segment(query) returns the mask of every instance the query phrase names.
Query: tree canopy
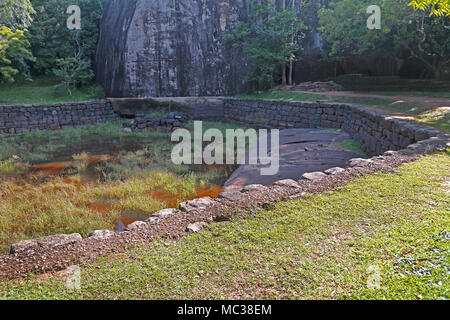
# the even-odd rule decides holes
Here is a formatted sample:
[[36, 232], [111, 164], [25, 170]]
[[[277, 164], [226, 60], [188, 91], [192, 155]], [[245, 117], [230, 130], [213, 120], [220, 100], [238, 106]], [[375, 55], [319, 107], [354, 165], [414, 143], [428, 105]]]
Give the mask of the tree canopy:
[[304, 37], [305, 26], [297, 15], [297, 10], [294, 6], [286, 8], [277, 11], [270, 1], [266, 0], [260, 1], [251, 1], [249, 11], [250, 12], [248, 21], [242, 22], [237, 25], [232, 34], [229, 35], [225, 38], [232, 43], [234, 47], [238, 47], [242, 49], [245, 55], [247, 61], [251, 68], [249, 79], [255, 81], [259, 88], [265, 89], [274, 85], [282, 73], [283, 83], [287, 82], [286, 70], [287, 64], [291, 65], [290, 70], [292, 75], [292, 63], [299, 58], [295, 55], [301, 48], [301, 41]]
[[[450, 30], [447, 17], [430, 16], [426, 11], [415, 11], [409, 4], [411, 0], [338, 0], [331, 3], [328, 8], [322, 8], [319, 13], [320, 25], [320, 30], [329, 47], [328, 55], [338, 60], [354, 54], [361, 55], [379, 55], [394, 58], [413, 57], [421, 61], [428, 70], [433, 74], [435, 78], [439, 79], [443, 68], [450, 62]], [[368, 6], [376, 3], [381, 7], [382, 17], [382, 25], [381, 30], [368, 30], [366, 23], [368, 16], [366, 11]]]
[[27, 27], [31, 24], [32, 20], [32, 15], [34, 12], [34, 10], [30, 0], [0, 0], [0, 26], [6, 26], [13, 30], [18, 29], [22, 29]]
[[412, 0], [409, 4], [409, 6], [412, 6], [415, 10], [429, 11], [430, 15], [441, 16], [450, 16], [450, 0]]

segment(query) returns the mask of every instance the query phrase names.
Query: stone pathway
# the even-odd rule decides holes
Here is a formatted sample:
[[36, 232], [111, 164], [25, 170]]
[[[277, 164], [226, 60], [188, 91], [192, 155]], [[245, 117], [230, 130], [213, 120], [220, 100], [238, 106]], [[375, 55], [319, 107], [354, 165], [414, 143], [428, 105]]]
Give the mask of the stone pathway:
[[[288, 129], [280, 131], [280, 169], [278, 174], [273, 176], [265, 176], [261, 175], [261, 168], [269, 166], [255, 165], [243, 165], [237, 169], [225, 184], [226, 190], [238, 189], [250, 184], [255, 184], [270, 185], [279, 180], [290, 179], [297, 180], [301, 177], [303, 173], [310, 172], [323, 171], [335, 167], [346, 167], [348, 160], [362, 156], [354, 151], [345, 149], [338, 144], [352, 138], [345, 132], [332, 129]], [[248, 163], [248, 155], [245, 162]], [[268, 146], [270, 148], [270, 142]]]

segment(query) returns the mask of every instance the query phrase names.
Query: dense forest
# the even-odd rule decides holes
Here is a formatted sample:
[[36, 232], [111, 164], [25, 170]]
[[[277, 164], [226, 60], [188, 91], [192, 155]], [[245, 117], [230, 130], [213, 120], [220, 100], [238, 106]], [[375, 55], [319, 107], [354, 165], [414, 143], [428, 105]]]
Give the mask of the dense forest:
[[[397, 75], [402, 67], [408, 76], [437, 79], [449, 79], [450, 49], [449, 0], [314, 0], [252, 1], [248, 4], [252, 7], [247, 21], [241, 21], [227, 37], [229, 43], [243, 51], [252, 69], [248, 77], [266, 88], [278, 83], [291, 83], [299, 79], [298, 74], [304, 77], [328, 77], [355, 70], [347, 67], [349, 62], [362, 61], [368, 68], [362, 71], [372, 75], [385, 75], [386, 71], [378, 71], [373, 61], [381, 61], [381, 70], [387, 64], [393, 65], [390, 72]], [[101, 17], [103, 0], [0, 0], [0, 82], [13, 82], [19, 80], [29, 80], [42, 75], [54, 77], [70, 92], [70, 88], [90, 85], [94, 79], [93, 67]], [[82, 14], [81, 29], [70, 30], [67, 26], [67, 20], [70, 14], [66, 9], [71, 5], [79, 5]], [[381, 8], [381, 28], [374, 30], [368, 28], [366, 21], [371, 15], [366, 8], [375, 4]], [[315, 64], [313, 71], [305, 69], [313, 60]], [[320, 72], [321, 66], [327, 72]]]

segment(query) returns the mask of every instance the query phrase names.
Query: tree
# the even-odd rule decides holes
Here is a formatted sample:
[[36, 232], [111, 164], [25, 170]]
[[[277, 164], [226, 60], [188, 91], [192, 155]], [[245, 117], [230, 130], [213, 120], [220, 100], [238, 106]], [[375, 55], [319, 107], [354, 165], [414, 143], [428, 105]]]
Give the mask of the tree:
[[[33, 0], [33, 5], [37, 13], [34, 17], [33, 23], [29, 29], [29, 37], [32, 51], [37, 60], [33, 67], [34, 73], [41, 74], [52, 74], [58, 59], [76, 58], [78, 60], [87, 60], [92, 66], [95, 54], [99, 31], [99, 25], [101, 17], [102, 7], [103, 0]], [[65, 11], [69, 5], [76, 5], [80, 6], [81, 12], [81, 30], [68, 30], [66, 23], [68, 16]]]
[[[408, 5], [411, 0], [339, 0], [330, 4], [330, 8], [322, 8], [319, 13], [320, 29], [329, 49], [327, 55], [341, 59], [354, 54], [361, 55], [367, 54], [374, 55], [380, 55], [393, 58], [401, 58], [407, 55], [421, 61], [435, 79], [440, 79], [441, 72], [450, 61], [450, 31], [447, 18], [431, 16], [425, 11], [416, 11]], [[382, 30], [369, 30], [366, 23], [368, 16], [366, 12], [368, 5], [376, 4], [380, 6], [382, 11]]]
[[14, 82], [14, 76], [21, 71], [26, 78], [28, 69], [27, 61], [35, 61], [29, 49], [30, 44], [26, 39], [23, 31], [19, 30], [13, 31], [9, 28], [5, 26], [0, 26], [0, 81]]
[[60, 82], [59, 86], [63, 86], [68, 92], [72, 97], [72, 89], [75, 88], [81, 84], [91, 81], [93, 77], [93, 73], [90, 65], [90, 61], [74, 57], [75, 58], [56, 59], [56, 66], [58, 67], [53, 69], [53, 74], [58, 78]]
[[17, 29], [23, 29], [27, 27], [31, 24], [32, 20], [32, 14], [35, 12], [29, 0], [0, 0], [0, 26], [4, 25], [14, 30]]
[[289, 63], [290, 67], [290, 83], [292, 80], [292, 63], [298, 59], [296, 53], [302, 48], [300, 44], [304, 36], [305, 26], [297, 16], [296, 7], [284, 8], [277, 12], [269, 0], [264, 0], [260, 1], [252, 0], [250, 3], [248, 21], [240, 22], [235, 28], [231, 34], [227, 35], [226, 40], [242, 50], [252, 70], [249, 76], [249, 80], [255, 81], [259, 87], [265, 89], [273, 86], [279, 78], [281, 69], [282, 84], [287, 84], [287, 79], [286, 68]]
[[409, 4], [409, 6], [411, 6], [416, 10], [420, 10], [430, 12], [430, 15], [441, 16], [450, 16], [450, 0], [412, 0]]

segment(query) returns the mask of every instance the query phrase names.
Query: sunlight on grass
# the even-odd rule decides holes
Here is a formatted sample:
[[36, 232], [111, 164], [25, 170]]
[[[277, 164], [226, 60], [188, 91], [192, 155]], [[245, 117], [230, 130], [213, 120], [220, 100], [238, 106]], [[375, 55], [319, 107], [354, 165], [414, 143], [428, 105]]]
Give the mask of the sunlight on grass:
[[[303, 199], [276, 204], [272, 209], [260, 210], [244, 219], [236, 219], [229, 223], [210, 225], [204, 232], [190, 235], [175, 243], [167, 240], [155, 241], [153, 246], [142, 246], [130, 252], [98, 259], [93, 264], [82, 264], [82, 289], [78, 291], [67, 290], [61, 277], [38, 280], [0, 282], [1, 295], [6, 299], [240, 299], [443, 299], [450, 297], [448, 290], [450, 203], [443, 185], [450, 177], [450, 157], [448, 153], [429, 156], [403, 166], [395, 173], [380, 173], [360, 178], [335, 191], [310, 195]], [[368, 281], [372, 270], [378, 270], [381, 280], [379, 289], [368, 289]]]

